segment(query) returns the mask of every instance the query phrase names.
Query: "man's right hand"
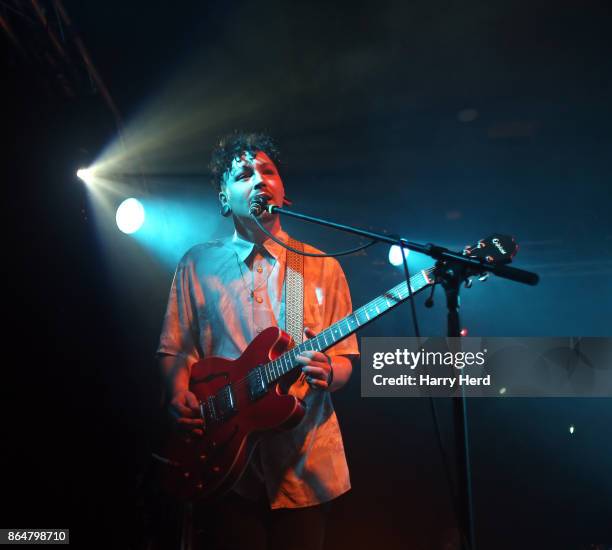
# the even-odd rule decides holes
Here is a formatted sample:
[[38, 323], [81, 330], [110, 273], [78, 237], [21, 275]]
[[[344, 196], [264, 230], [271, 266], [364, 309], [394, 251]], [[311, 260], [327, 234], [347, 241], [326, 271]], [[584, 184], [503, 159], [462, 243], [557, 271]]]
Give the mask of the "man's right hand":
[[190, 433], [197, 436], [203, 435], [203, 421], [200, 416], [199, 401], [195, 394], [187, 390], [180, 390], [175, 392], [169, 404], [169, 412], [175, 423], [176, 428], [180, 431]]

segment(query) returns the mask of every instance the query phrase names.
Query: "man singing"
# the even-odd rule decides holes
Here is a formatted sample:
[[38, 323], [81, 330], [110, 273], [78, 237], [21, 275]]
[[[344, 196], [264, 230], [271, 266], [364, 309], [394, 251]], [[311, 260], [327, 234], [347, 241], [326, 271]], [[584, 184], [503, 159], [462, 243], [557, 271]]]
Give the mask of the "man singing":
[[[158, 350], [162, 370], [170, 388], [169, 410], [175, 416], [176, 428], [202, 434], [197, 397], [189, 391], [190, 367], [199, 360], [211, 356], [237, 359], [259, 332], [270, 326], [286, 327], [287, 250], [260, 230], [250, 213], [252, 199], [263, 196], [270, 204], [281, 206], [285, 199], [285, 189], [277, 168], [278, 153], [271, 139], [263, 134], [235, 133], [221, 140], [213, 154], [211, 166], [223, 216], [232, 217], [234, 233], [223, 240], [196, 245], [187, 252], [178, 265], [172, 285]], [[330, 501], [349, 490], [350, 480], [340, 431], [330, 394], [345, 385], [352, 373], [352, 361], [360, 354], [354, 334], [326, 352], [306, 351], [299, 358], [303, 374], [287, 391], [305, 402], [307, 412], [301, 423], [290, 431], [267, 433], [260, 442], [245, 473], [231, 492], [219, 501], [203, 506], [198, 512], [203, 519], [207, 548], [292, 549], [320, 549], [323, 545], [325, 526]], [[305, 337], [311, 337], [351, 312], [351, 298], [343, 271], [336, 259], [304, 256], [303, 265], [303, 320]], [[286, 243], [290, 237], [282, 229], [279, 215], [264, 212], [258, 220], [278, 240]], [[304, 252], [321, 253], [304, 243]]]

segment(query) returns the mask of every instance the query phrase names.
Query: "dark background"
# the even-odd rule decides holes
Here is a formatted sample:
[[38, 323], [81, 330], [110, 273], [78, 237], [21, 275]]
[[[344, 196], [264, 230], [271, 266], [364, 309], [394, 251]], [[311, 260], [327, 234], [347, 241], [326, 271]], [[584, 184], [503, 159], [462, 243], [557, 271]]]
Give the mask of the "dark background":
[[[74, 45], [73, 31], [81, 37], [121, 113], [125, 129], [161, 140], [126, 167], [145, 176], [131, 185], [135, 194], [195, 197], [215, 213], [215, 196], [204, 180], [208, 156], [217, 136], [234, 128], [265, 129], [277, 138], [282, 153], [281, 174], [298, 210], [458, 248], [494, 231], [512, 233], [522, 246], [514, 265], [539, 272], [543, 280], [535, 289], [495, 279], [463, 293], [463, 322], [474, 336], [611, 336], [609, 315], [612, 308], [611, 135], [612, 111], [610, 19], [606, 3], [558, 1], [316, 3], [308, 2], [111, 2], [64, 2], [75, 28], [61, 28], [53, 2], [40, 2], [48, 21], [43, 25], [29, 2], [2, 2], [2, 106], [5, 207], [4, 373], [0, 385], [2, 408], [2, 525], [6, 527], [70, 527], [75, 545], [141, 548], [149, 530], [145, 503], [148, 458], [157, 436], [159, 387], [153, 355], [173, 270], [167, 260], [97, 217], [90, 195], [73, 173], [117, 139], [117, 124]], [[477, 548], [586, 548], [595, 543], [612, 543], [611, 399], [491, 399], [469, 402]], [[454, 520], [427, 400], [361, 399], [357, 375], [335, 397], [352, 475], [353, 491], [337, 500], [327, 548], [445, 548], [453, 538]], [[401, 280], [401, 272], [388, 266], [386, 247], [342, 260], [357, 306]], [[353, 245], [352, 238], [289, 222], [292, 234], [330, 251]], [[407, 306], [362, 331], [369, 336], [413, 334]], [[444, 335], [444, 306], [440, 292], [433, 310], [426, 310], [419, 295], [417, 309], [422, 334]], [[450, 404], [437, 400], [444, 443], [450, 449]], [[205, 221], [202, 240], [229, 230], [228, 224]], [[183, 119], [178, 138], [171, 140], [168, 120]], [[48, 36], [54, 30], [66, 52], [62, 58]]]

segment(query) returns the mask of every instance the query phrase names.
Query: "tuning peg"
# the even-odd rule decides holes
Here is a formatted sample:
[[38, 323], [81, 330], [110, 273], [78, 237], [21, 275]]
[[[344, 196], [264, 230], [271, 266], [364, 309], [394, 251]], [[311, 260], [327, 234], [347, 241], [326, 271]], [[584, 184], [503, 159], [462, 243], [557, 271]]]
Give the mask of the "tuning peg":
[[482, 282], [485, 282], [489, 277], [489, 272], [486, 272], [484, 273], [478, 277], [478, 280]]
[[473, 283], [472, 279], [471, 278], [467, 278], [464, 283], [465, 288], [471, 288]]

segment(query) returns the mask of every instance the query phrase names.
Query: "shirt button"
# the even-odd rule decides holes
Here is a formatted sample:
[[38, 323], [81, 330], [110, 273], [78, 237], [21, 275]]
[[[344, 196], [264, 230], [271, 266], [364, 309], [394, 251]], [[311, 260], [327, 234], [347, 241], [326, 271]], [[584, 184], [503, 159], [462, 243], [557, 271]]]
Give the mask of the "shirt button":
[[257, 267], [257, 269], [256, 267], [258, 273], [262, 273], [263, 269], [259, 264]]
[[256, 296], [255, 298], [256, 302], [261, 304], [263, 302], [263, 298], [260, 296]]
[[263, 332], [262, 331], [262, 329], [260, 328], [256, 328], [256, 332], [259, 333]]

